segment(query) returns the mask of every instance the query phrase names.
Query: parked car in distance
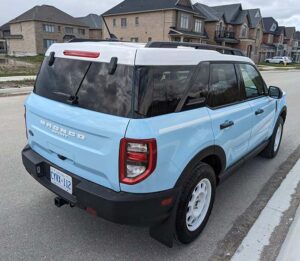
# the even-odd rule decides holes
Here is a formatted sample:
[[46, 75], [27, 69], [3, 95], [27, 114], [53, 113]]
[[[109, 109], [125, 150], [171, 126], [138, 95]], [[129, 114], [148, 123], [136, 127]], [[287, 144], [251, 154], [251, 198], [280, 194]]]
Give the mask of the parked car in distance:
[[274, 56], [276, 57], [265, 59], [266, 64], [267, 63], [280, 64], [285, 64], [283, 63], [290, 64], [292, 63], [292, 61], [290, 57], [282, 56]]
[[209, 218], [213, 205], [217, 187], [222, 180], [248, 159], [259, 154], [270, 159], [276, 156], [280, 147], [287, 110], [285, 93], [278, 87], [268, 87], [251, 59], [242, 56], [222, 54], [216, 51], [191, 48], [162, 48], [144, 44], [112, 42], [84, 42], [74, 43], [53, 44], [47, 52], [36, 81], [34, 90], [25, 103], [26, 133], [29, 141], [22, 153], [22, 159], [27, 172], [42, 185], [56, 194], [55, 203], [58, 207], [65, 205], [76, 206], [110, 221], [123, 224], [148, 226], [152, 237], [171, 247], [175, 236], [181, 243], [187, 244], [196, 239], [204, 228]]

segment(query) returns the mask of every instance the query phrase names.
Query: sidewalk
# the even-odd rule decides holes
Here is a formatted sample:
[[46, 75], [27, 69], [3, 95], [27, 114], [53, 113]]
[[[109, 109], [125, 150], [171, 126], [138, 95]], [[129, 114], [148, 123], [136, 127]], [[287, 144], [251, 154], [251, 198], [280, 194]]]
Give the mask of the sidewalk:
[[[300, 160], [298, 160], [281, 184], [259, 216], [242, 242], [232, 258], [231, 261], [249, 260], [253, 261], [266, 260], [272, 260], [277, 258], [277, 254], [279, 253], [277, 261], [300, 261], [300, 206], [298, 210], [295, 219], [292, 210], [296, 211], [297, 204], [293, 204], [295, 201], [299, 203], [299, 194], [297, 194], [298, 185], [300, 184]], [[294, 220], [291, 226], [288, 227], [290, 222], [285, 222], [288, 216], [290, 221]], [[283, 240], [279, 240], [281, 236]]]
[[19, 95], [26, 95], [32, 92], [33, 88], [34, 87], [24, 87], [20, 88], [14, 88], [0, 89], [0, 97], [16, 96]]
[[36, 79], [36, 76], [12, 76], [8, 77], [0, 77], [0, 82], [6, 82], [19, 81], [34, 80]]
[[290, 228], [287, 236], [282, 247], [278, 257], [276, 261], [299, 261], [300, 259], [300, 207], [299, 207], [296, 214], [295, 218]]

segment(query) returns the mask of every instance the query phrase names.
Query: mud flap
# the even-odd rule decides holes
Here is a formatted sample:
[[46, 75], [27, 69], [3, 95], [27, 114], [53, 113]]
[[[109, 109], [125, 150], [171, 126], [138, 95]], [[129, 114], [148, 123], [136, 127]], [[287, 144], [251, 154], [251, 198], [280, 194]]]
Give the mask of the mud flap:
[[170, 248], [174, 247], [173, 246], [176, 231], [175, 230], [176, 215], [178, 206], [179, 196], [182, 193], [178, 193], [178, 197], [177, 195], [176, 201], [169, 217], [165, 220], [160, 223], [154, 225], [149, 229], [149, 233], [151, 237], [164, 245]]

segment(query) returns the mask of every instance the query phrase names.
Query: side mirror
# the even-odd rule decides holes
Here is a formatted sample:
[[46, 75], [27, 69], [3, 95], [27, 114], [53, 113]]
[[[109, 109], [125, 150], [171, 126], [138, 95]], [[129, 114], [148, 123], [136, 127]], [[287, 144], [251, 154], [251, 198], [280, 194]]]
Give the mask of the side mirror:
[[283, 95], [283, 94], [282, 90], [278, 87], [272, 86], [269, 87], [269, 93], [268, 91], [269, 96], [275, 99], [281, 99]]

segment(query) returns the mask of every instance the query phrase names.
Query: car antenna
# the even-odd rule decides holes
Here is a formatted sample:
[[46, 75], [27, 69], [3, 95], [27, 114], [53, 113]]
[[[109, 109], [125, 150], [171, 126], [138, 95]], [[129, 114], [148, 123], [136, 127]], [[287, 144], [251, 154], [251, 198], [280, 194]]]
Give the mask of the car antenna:
[[109, 38], [111, 38], [108, 40], [118, 41], [119, 40], [115, 35], [111, 33], [107, 24], [105, 20], [104, 16], [101, 16], [107, 30], [109, 34]]

